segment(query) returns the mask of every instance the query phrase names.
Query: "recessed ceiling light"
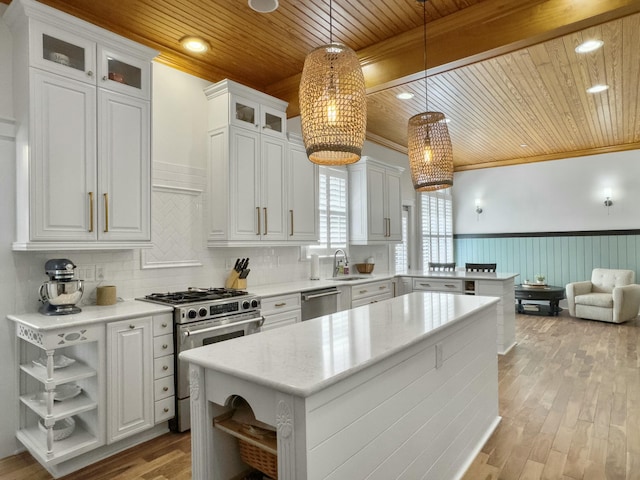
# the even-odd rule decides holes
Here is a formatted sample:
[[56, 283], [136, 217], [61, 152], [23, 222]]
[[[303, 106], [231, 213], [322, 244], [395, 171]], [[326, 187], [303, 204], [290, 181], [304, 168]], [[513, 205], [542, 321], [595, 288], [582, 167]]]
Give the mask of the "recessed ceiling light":
[[186, 50], [197, 53], [203, 53], [209, 49], [209, 45], [207, 41], [199, 37], [191, 36], [185, 36], [180, 41], [182, 45]]
[[599, 85], [595, 85], [587, 89], [587, 92], [590, 93], [599, 93], [604, 91], [608, 89], [610, 87], [607, 85], [597, 84]]
[[248, 0], [248, 4], [250, 8], [257, 12], [262, 13], [269, 13], [274, 11], [278, 8], [279, 4], [278, 0]]
[[451, 119], [449, 118], [445, 118], [445, 123], [450, 123], [451, 121]]
[[529, 147], [528, 146], [528, 144], [524, 143], [520, 144], [520, 147], [525, 148]]
[[604, 42], [601, 40], [589, 40], [582, 43], [575, 48], [576, 53], [586, 53], [594, 51], [598, 49], [604, 45]]
[[414, 94], [409, 92], [401, 92], [396, 95], [397, 98], [402, 100], [406, 100], [410, 99], [414, 97]]

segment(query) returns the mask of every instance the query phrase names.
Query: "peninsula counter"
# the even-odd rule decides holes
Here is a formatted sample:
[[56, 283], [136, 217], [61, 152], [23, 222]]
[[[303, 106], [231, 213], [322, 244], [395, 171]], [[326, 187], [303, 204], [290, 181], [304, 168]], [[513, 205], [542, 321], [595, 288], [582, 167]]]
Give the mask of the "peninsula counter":
[[460, 478], [499, 421], [498, 409], [497, 360], [495, 345], [497, 298], [419, 292], [329, 315], [286, 327], [186, 351], [179, 358], [190, 363], [193, 478], [201, 480], [229, 480], [246, 468], [239, 458], [236, 438], [212, 426], [214, 418], [228, 410], [232, 398], [237, 395], [249, 402], [257, 420], [275, 427], [277, 432], [278, 478], [282, 480], [423, 478], [442, 479]]

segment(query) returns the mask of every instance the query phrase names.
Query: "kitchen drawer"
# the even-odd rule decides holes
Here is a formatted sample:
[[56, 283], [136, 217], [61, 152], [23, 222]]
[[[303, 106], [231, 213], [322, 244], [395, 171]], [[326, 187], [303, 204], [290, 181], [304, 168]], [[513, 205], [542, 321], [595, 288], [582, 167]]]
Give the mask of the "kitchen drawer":
[[268, 315], [264, 316], [265, 321], [261, 328], [261, 331], [271, 330], [272, 329], [294, 324], [300, 322], [301, 322], [301, 311], [299, 308], [298, 310], [280, 313], [272, 315]]
[[301, 308], [301, 296], [298, 292], [294, 294], [290, 294], [271, 297], [262, 298], [261, 305], [261, 314], [266, 316], [267, 315], [284, 312]]
[[174, 374], [174, 355], [168, 355], [158, 358], [154, 359], [154, 379], [158, 379], [166, 377]]
[[380, 281], [356, 285], [352, 285], [352, 290], [351, 294], [352, 302], [352, 307], [355, 305], [356, 301], [365, 298], [389, 293], [389, 294], [393, 295], [392, 282], [391, 280], [383, 280], [385, 281]]
[[174, 376], [168, 376], [154, 381], [154, 398], [156, 401], [165, 398], [169, 397], [173, 397], [175, 393], [174, 384]]
[[172, 396], [155, 402], [155, 424], [160, 423], [169, 420], [175, 416], [175, 400]]
[[463, 281], [459, 279], [442, 279], [420, 278], [415, 278], [413, 282], [413, 291], [426, 291], [443, 292], [462, 293], [463, 291]]
[[173, 319], [172, 314], [168, 313], [153, 317], [153, 336], [156, 337], [162, 335], [169, 334], [173, 334]]
[[167, 355], [170, 355], [174, 353], [173, 340], [173, 334], [168, 334], [153, 338], [154, 346], [153, 350], [154, 352], [154, 358], [156, 358]]
[[371, 296], [362, 298], [352, 301], [352, 308], [355, 308], [364, 305], [375, 303], [393, 298], [393, 292], [389, 292], [379, 295]]

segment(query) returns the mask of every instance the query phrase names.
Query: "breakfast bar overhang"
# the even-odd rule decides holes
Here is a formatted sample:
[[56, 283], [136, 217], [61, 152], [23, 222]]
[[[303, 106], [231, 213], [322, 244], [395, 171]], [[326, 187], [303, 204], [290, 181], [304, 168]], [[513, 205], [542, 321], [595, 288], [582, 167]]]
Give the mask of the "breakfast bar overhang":
[[187, 351], [179, 359], [190, 363], [193, 478], [201, 480], [228, 480], [248, 468], [240, 461], [236, 438], [212, 426], [214, 418], [228, 410], [231, 398], [239, 395], [249, 403], [257, 420], [275, 427], [277, 434], [277, 471], [280, 480], [425, 478], [438, 480], [460, 478], [499, 422], [497, 359], [495, 347], [497, 298], [420, 292], [318, 318], [287, 327]]

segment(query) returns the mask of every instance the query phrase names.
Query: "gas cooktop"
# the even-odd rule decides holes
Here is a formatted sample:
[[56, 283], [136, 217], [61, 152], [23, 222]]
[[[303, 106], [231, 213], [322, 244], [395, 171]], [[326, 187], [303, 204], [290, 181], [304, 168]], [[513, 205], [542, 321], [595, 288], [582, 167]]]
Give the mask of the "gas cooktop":
[[197, 288], [190, 287], [186, 291], [182, 291], [162, 293], [154, 293], [145, 296], [142, 300], [171, 305], [184, 305], [196, 302], [212, 301], [228, 299], [240, 296], [249, 295], [246, 291], [222, 288]]

